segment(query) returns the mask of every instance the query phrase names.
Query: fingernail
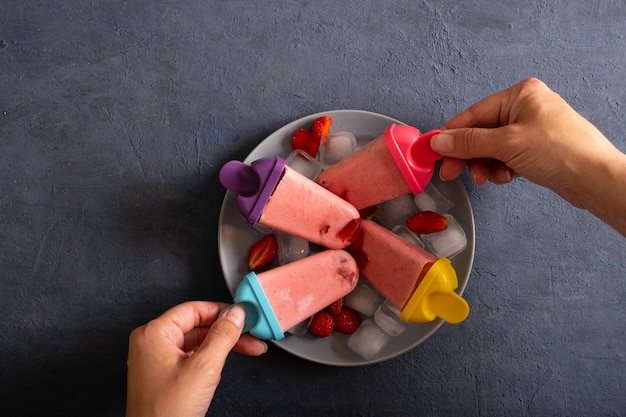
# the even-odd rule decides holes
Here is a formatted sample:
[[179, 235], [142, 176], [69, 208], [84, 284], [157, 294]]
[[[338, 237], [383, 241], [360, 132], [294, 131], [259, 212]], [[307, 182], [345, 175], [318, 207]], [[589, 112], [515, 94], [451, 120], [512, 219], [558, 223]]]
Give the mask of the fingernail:
[[235, 304], [226, 311], [223, 318], [227, 319], [239, 327], [243, 327], [245, 321], [246, 313], [244, 307], [240, 305]]
[[470, 173], [472, 180], [475, 183], [473, 184], [479, 185], [478, 182], [477, 178], [477, 174], [474, 170], [470, 169]]
[[432, 137], [431, 142], [431, 148], [437, 152], [442, 153], [450, 153], [454, 151], [453, 136], [448, 134], [443, 133]]
[[507, 169], [500, 169], [502, 170], [498, 170], [495, 174], [496, 177], [499, 182], [508, 183], [512, 180], [511, 174], [509, 170]]

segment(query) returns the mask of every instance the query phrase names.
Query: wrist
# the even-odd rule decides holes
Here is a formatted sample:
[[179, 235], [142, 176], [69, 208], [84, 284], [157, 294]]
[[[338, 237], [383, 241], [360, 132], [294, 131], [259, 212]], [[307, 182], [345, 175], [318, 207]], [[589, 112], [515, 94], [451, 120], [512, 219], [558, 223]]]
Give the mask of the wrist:
[[626, 188], [626, 155], [614, 148], [611, 151], [587, 165], [582, 166], [585, 172], [585, 178], [582, 182], [583, 186], [579, 195], [580, 206], [587, 210], [622, 234], [626, 237], [626, 193], [623, 192]]

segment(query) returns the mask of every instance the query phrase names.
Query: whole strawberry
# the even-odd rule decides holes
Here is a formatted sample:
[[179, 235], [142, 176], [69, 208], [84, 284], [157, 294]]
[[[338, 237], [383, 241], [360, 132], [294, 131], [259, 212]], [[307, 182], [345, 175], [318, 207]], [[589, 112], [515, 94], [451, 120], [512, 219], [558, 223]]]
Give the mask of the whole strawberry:
[[331, 128], [332, 122], [332, 117], [325, 115], [317, 118], [313, 123], [311, 131], [313, 136], [317, 141], [321, 141], [322, 137], [329, 133]]
[[343, 306], [344, 301], [344, 297], [341, 297], [341, 298], [337, 300], [331, 304], [326, 308], [329, 313], [333, 316], [337, 316], [340, 313]]
[[335, 324], [335, 322], [331, 314], [325, 311], [320, 311], [314, 315], [309, 326], [309, 331], [314, 335], [318, 337], [323, 338], [327, 337], [331, 335]]
[[357, 330], [361, 323], [360, 317], [356, 311], [348, 307], [343, 306], [339, 314], [335, 318], [335, 330], [339, 332], [344, 333], [349, 335], [354, 333]]

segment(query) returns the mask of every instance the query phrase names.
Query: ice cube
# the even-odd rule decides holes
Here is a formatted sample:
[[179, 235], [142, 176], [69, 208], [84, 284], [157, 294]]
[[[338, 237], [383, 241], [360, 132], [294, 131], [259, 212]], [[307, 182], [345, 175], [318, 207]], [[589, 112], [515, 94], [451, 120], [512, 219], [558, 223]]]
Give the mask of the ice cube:
[[253, 226], [252, 227], [261, 234], [264, 235], [273, 233], [275, 231], [271, 227], [264, 225], [260, 223], [257, 223]]
[[296, 336], [302, 336], [306, 334], [308, 330], [309, 325], [313, 317], [309, 317], [309, 318], [297, 324], [290, 329], [287, 330], [287, 332]]
[[397, 225], [390, 230], [404, 239], [417, 246], [423, 249], [425, 248], [425, 244], [419, 236], [419, 235], [411, 231], [404, 225]]
[[313, 181], [322, 171], [322, 167], [320, 163], [306, 152], [300, 149], [296, 149], [290, 153], [286, 159], [286, 165]]
[[362, 357], [367, 360], [373, 360], [380, 356], [381, 352], [388, 343], [393, 338], [379, 327], [373, 319], [367, 319], [361, 323], [361, 324], [355, 333], [352, 334], [348, 340], [348, 347], [353, 351]]
[[385, 300], [376, 311], [374, 315], [374, 319], [377, 324], [381, 328], [391, 336], [397, 336], [403, 332], [409, 324], [400, 318], [400, 311], [387, 300]]
[[310, 251], [309, 241], [286, 233], [281, 232], [276, 234], [278, 247], [277, 258], [279, 265], [283, 265], [303, 258], [309, 255]]
[[384, 299], [382, 295], [368, 282], [364, 279], [360, 279], [354, 290], [344, 297], [344, 305], [349, 307], [366, 316], [371, 317]]
[[422, 211], [433, 211], [442, 214], [447, 213], [455, 204], [447, 198], [444, 194], [431, 183], [428, 183], [424, 191], [414, 196], [414, 204]]
[[356, 149], [356, 139], [352, 133], [348, 132], [337, 132], [335, 133], [330, 133], [322, 137], [319, 153], [319, 157], [321, 165], [325, 169], [338, 162], [353, 153]]
[[448, 218], [448, 227], [443, 231], [430, 234], [422, 234], [421, 237], [426, 245], [427, 249], [431, 251], [435, 256], [451, 258], [462, 251], [467, 245], [467, 237], [462, 227], [451, 214], [447, 214], [444, 216]]
[[388, 201], [382, 203], [378, 205], [380, 210], [377, 217], [381, 225], [389, 229], [390, 229], [397, 225], [406, 224], [407, 219], [419, 211], [413, 200], [412, 196], [409, 194], [405, 194]]

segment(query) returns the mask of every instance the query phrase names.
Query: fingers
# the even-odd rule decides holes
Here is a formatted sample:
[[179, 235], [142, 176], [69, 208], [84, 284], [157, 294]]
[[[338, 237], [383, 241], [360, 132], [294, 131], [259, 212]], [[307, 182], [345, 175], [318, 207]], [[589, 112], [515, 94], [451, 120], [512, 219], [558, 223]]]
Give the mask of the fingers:
[[454, 179], [458, 177], [463, 171], [467, 165], [467, 161], [463, 159], [449, 158], [444, 158], [443, 162], [440, 169], [439, 174], [441, 180], [446, 181]]
[[190, 301], [178, 305], [168, 310], [153, 321], [165, 330], [167, 337], [176, 342], [178, 346], [182, 349], [184, 344], [184, 335], [197, 328], [210, 326], [217, 318], [221, 310], [229, 305], [225, 303], [197, 301]]
[[[263, 341], [253, 336], [244, 333], [238, 340], [233, 349], [236, 352], [250, 356], [259, 356], [267, 351], [267, 344]], [[185, 335], [184, 345], [183, 350], [188, 353], [194, 353], [203, 342], [210, 331], [210, 327], [199, 327], [192, 330]]]
[[467, 166], [473, 182], [478, 185], [483, 185], [487, 180], [495, 184], [505, 184], [510, 182], [518, 175], [513, 170], [500, 161], [488, 158], [478, 158], [466, 160], [448, 157], [443, 160], [439, 173], [440, 178], [444, 181], [451, 180], [457, 178]]
[[208, 373], [213, 375], [221, 373], [223, 366], [228, 355], [240, 338], [245, 320], [245, 309], [239, 305], [234, 305], [215, 320], [206, 335], [202, 343], [190, 359], [194, 367], [200, 368]]
[[519, 101], [521, 96], [541, 94], [551, 91], [546, 84], [535, 78], [528, 78], [504, 90], [495, 93], [477, 102], [448, 121], [442, 129], [443, 130], [462, 128], [494, 128], [517, 122], [514, 108], [517, 101]]
[[512, 181], [515, 176], [515, 172], [500, 161], [496, 160], [491, 160], [488, 165], [489, 167], [489, 171], [488, 180], [493, 183], [499, 185], [506, 184]]
[[239, 353], [250, 356], [259, 356], [267, 352], [268, 347], [265, 342], [253, 336], [247, 334], [243, 334], [233, 349], [233, 350]]
[[492, 138], [493, 137], [492, 130], [475, 128], [459, 128], [461, 129], [447, 130], [435, 136], [431, 140], [431, 148], [445, 157], [451, 157], [459, 159], [469, 159], [487, 157], [494, 157], [494, 146]]
[[468, 169], [472, 178], [473, 182], [478, 185], [483, 185], [488, 180], [490, 175], [489, 162], [487, 159], [473, 159], [468, 162]]

